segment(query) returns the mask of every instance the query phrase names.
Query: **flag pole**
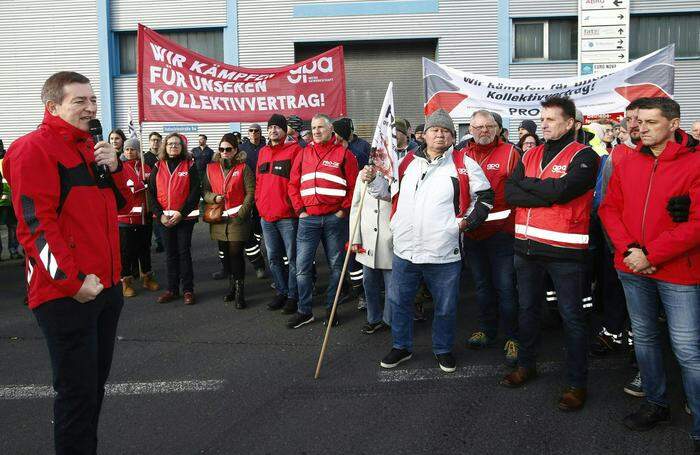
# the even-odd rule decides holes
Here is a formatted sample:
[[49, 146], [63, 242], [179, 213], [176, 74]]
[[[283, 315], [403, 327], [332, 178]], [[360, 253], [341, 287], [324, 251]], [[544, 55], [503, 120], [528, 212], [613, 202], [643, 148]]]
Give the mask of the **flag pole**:
[[359, 223], [366, 193], [367, 193], [367, 182], [362, 182], [361, 195], [359, 206], [357, 210], [357, 215], [354, 221], [349, 239], [348, 246], [335, 296], [330, 315], [328, 321], [322, 346], [319, 356], [315, 372], [314, 379], [318, 379], [320, 375], [320, 371], [330, 336], [331, 327], [332, 328], [343, 283], [343, 279], [350, 259], [352, 243], [355, 237]]

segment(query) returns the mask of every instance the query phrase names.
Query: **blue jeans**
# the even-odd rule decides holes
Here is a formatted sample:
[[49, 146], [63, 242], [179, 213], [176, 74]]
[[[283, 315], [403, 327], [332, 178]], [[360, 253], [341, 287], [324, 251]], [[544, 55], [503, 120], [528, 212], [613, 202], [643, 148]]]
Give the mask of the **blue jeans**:
[[394, 297], [392, 301], [392, 326], [393, 348], [413, 350], [414, 300], [420, 284], [424, 280], [432, 296], [435, 308], [432, 329], [432, 344], [434, 354], [442, 354], [451, 352], [454, 344], [456, 320], [456, 312], [459, 295], [460, 276], [462, 265], [460, 261], [443, 264], [416, 264], [393, 255], [392, 276], [390, 292]]
[[[391, 288], [392, 270], [388, 269], [375, 269], [362, 265], [363, 279], [363, 284], [367, 306], [367, 323], [374, 324], [382, 320], [388, 325], [391, 325], [392, 317], [391, 313], [392, 301]], [[383, 278], [386, 303], [383, 303], [381, 299], [381, 283]]]
[[513, 246], [514, 240], [513, 236], [503, 232], [499, 232], [486, 239], [476, 240], [465, 238], [464, 247], [467, 258], [475, 284], [476, 299], [479, 312], [479, 329], [492, 339], [496, 338], [499, 327], [499, 316], [503, 324], [506, 338], [517, 341], [518, 308], [515, 281], [515, 273], [513, 261], [514, 253]]
[[574, 387], [586, 387], [588, 366], [587, 357], [588, 343], [587, 339], [588, 333], [584, 312], [581, 303], [586, 286], [586, 265], [580, 262], [570, 261], [554, 261], [523, 257], [516, 254], [514, 258], [514, 264], [517, 275], [519, 302], [519, 342], [518, 365], [527, 368], [535, 368], [540, 332], [541, 310], [545, 285], [545, 278], [547, 274], [551, 277], [558, 298], [557, 303], [565, 330], [566, 350], [566, 365], [568, 385]]
[[656, 280], [643, 276], [618, 271], [626, 296], [627, 305], [633, 331], [635, 352], [642, 379], [643, 388], [648, 401], [660, 406], [667, 407], [666, 384], [661, 342], [663, 336], [658, 325], [658, 300], [660, 300], [666, 313], [668, 328], [673, 351], [680, 365], [686, 397], [693, 416], [691, 435], [694, 439], [700, 439], [700, 285], [682, 285]]
[[[269, 266], [275, 287], [278, 293], [286, 296], [291, 299], [298, 299], [298, 291], [296, 273], [296, 240], [298, 224], [298, 220], [293, 218], [288, 218], [272, 222], [268, 222], [261, 218], [261, 222], [263, 237], [267, 251]], [[287, 267], [284, 262], [284, 257], [288, 258], [289, 265]]]
[[323, 244], [324, 250], [329, 268], [329, 282], [326, 298], [326, 308], [331, 309], [341, 276], [344, 254], [344, 246], [348, 239], [347, 221], [338, 217], [334, 214], [318, 216], [312, 215], [299, 219], [297, 235], [297, 280], [299, 296], [298, 312], [302, 314], [312, 314], [313, 268], [313, 264], [319, 243]]

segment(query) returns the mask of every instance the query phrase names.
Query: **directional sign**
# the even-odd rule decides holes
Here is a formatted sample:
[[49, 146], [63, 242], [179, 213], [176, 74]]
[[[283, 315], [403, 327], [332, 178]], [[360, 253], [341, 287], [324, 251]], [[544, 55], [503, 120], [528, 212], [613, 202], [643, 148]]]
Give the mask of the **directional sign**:
[[592, 10], [607, 9], [611, 9], [626, 8], [627, 0], [583, 0], [581, 3], [581, 10], [585, 11]]
[[614, 38], [604, 38], [600, 39], [584, 39], [581, 41], [582, 45], [582, 52], [597, 51], [621, 51], [627, 48], [627, 40]]
[[626, 15], [617, 10], [596, 10], [594, 11], [582, 11], [582, 13], [579, 17], [579, 23], [583, 26], [592, 26], [615, 25], [627, 25]]
[[583, 39], [606, 38], [620, 38], [629, 36], [628, 31], [626, 26], [595, 26], [593, 27], [580, 27], [580, 38]]
[[579, 74], [597, 74], [611, 71], [621, 64], [627, 63], [629, 59], [629, 0], [579, 0], [579, 14], [578, 27], [579, 45], [578, 49], [579, 69]]

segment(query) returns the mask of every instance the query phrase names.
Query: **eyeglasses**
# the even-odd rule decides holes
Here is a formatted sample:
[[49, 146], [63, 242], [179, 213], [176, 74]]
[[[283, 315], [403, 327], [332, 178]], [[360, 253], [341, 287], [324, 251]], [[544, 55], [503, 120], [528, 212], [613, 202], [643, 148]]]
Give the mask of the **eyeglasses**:
[[179, 142], [175, 143], [167, 143], [166, 146], [170, 148], [179, 147], [180, 147], [183, 145]]
[[232, 147], [219, 147], [218, 150], [220, 153], [227, 152], [231, 152], [235, 149]]
[[492, 130], [496, 129], [496, 125], [486, 125], [480, 126], [474, 125], [470, 125], [470, 128], [472, 128], [476, 130]]
[[255, 129], [249, 129], [248, 132], [251, 133], [259, 133], [262, 131]]

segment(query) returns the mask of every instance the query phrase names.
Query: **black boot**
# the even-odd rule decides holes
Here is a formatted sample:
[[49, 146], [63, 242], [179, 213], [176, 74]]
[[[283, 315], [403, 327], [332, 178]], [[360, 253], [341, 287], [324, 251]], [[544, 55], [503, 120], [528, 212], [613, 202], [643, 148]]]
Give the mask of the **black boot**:
[[223, 297], [223, 301], [227, 303], [232, 302], [236, 299], [236, 280], [231, 276], [229, 276], [229, 293], [227, 294]]
[[235, 280], [234, 284], [235, 290], [235, 297], [234, 299], [236, 309], [242, 309], [246, 308], [244, 293], [244, 282], [241, 278], [241, 280]]

